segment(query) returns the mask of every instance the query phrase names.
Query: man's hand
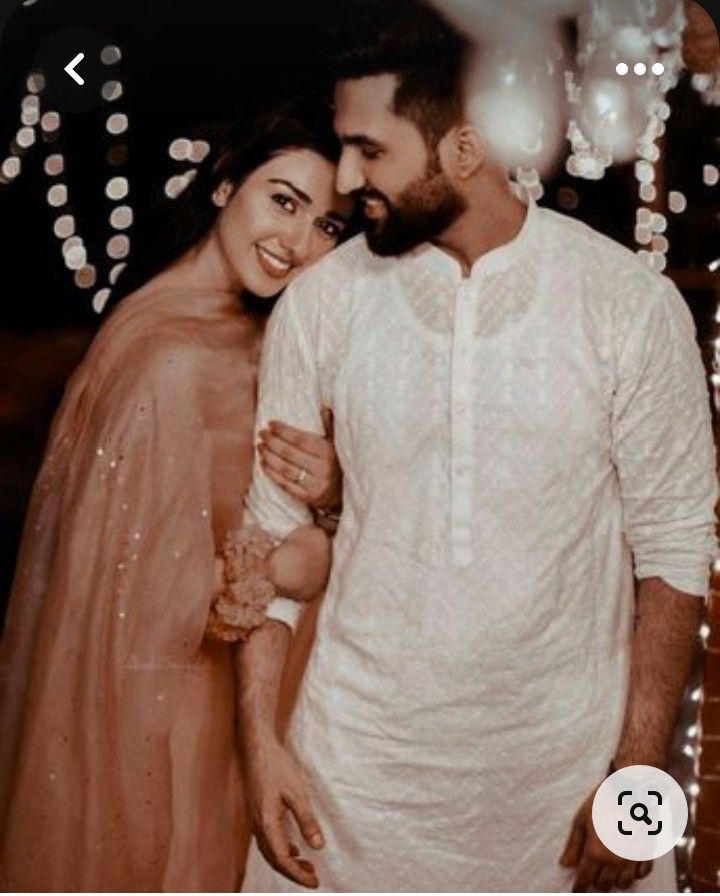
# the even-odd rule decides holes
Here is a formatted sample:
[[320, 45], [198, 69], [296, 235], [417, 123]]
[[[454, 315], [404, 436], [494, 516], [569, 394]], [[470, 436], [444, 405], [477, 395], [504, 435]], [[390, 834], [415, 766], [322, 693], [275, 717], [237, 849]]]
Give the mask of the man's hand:
[[313, 849], [321, 849], [325, 842], [319, 825], [311, 809], [302, 783], [300, 771], [294, 757], [278, 742], [245, 759], [246, 798], [252, 827], [260, 850], [267, 861], [276, 871], [301, 886], [316, 889], [320, 884], [313, 864], [300, 856], [300, 850], [291, 840], [286, 827], [286, 817], [288, 810], [296, 822], [305, 842]]
[[[641, 580], [638, 594], [636, 623], [633, 639], [629, 694], [620, 740], [614, 754], [614, 767], [619, 768], [635, 765], [666, 766], [675, 720], [689, 672], [702, 613], [701, 597], [676, 590], [658, 576]], [[597, 787], [576, 813], [560, 864], [577, 869], [574, 892], [586, 892], [590, 887], [607, 892], [613, 887], [627, 889], [635, 880], [647, 877], [653, 862], [635, 862], [618, 857], [602, 844], [592, 824], [592, 804]]]
[[315, 509], [330, 510], [340, 506], [342, 495], [342, 472], [338, 463], [334, 447], [333, 415], [330, 409], [324, 408], [322, 414], [325, 431], [324, 436], [298, 429], [279, 421], [270, 421], [266, 429], [261, 430], [259, 448], [262, 469], [282, 489]]
[[634, 882], [647, 876], [652, 868], [652, 861], [636, 862], [622, 858], [608, 849], [599, 838], [595, 830], [592, 819], [592, 805], [597, 787], [580, 807], [573, 820], [570, 833], [559, 863], [564, 866], [578, 868], [572, 892], [587, 892], [591, 887], [602, 892], [608, 892], [613, 888], [628, 889]]

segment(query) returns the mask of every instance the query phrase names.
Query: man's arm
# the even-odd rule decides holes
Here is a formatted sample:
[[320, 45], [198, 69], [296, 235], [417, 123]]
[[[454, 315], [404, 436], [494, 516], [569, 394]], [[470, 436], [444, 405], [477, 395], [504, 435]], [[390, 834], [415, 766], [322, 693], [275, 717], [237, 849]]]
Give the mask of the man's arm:
[[616, 768], [638, 764], [654, 766], [664, 769], [668, 763], [673, 731], [691, 666], [703, 611], [703, 598], [676, 590], [659, 578], [650, 578], [640, 582], [635, 629], [633, 639], [629, 692], [622, 732], [614, 760]]
[[[317, 331], [317, 301], [315, 283], [305, 290], [297, 280], [289, 286], [276, 305], [266, 329], [261, 359], [255, 429], [255, 444], [261, 441], [260, 434], [268, 429], [271, 421], [280, 421], [298, 429], [323, 435], [325, 431], [317, 366], [315, 335]], [[245, 523], [256, 523], [279, 540], [285, 540], [294, 530], [313, 524], [312, 514], [305, 501], [279, 485], [266, 471], [262, 450], [255, 453], [252, 483], [246, 498]], [[296, 625], [301, 608], [298, 602], [279, 596], [268, 606], [268, 616], [286, 623], [292, 628]]]
[[[622, 504], [624, 532], [632, 552], [636, 575], [641, 583], [632, 646], [629, 691], [621, 736], [614, 757], [617, 767], [638, 764], [665, 767], [677, 711], [686, 682], [716, 546], [713, 510], [717, 489], [707, 386], [692, 319], [684, 300], [669, 281], [640, 278], [630, 268], [618, 283], [615, 352], [616, 377], [612, 411], [612, 452]], [[605, 891], [616, 885], [623, 889], [648, 874], [652, 864], [625, 861], [609, 851], [597, 837], [592, 820], [592, 804], [596, 787], [576, 813], [560, 864], [577, 868], [575, 891], [586, 891], [592, 886]]]
[[613, 412], [613, 452], [619, 479], [625, 533], [632, 550], [636, 574], [640, 582], [632, 647], [629, 692], [621, 737], [615, 753], [615, 765], [646, 764], [663, 768], [667, 763], [675, 719], [690, 668], [709, 580], [709, 567], [716, 553], [714, 503], [718, 495], [706, 376], [695, 337], [694, 323], [683, 298], [667, 280], [651, 301], [645, 302], [622, 340], [617, 362], [618, 375]]
[[283, 669], [291, 634], [290, 629], [283, 623], [269, 619], [264, 625], [253, 631], [247, 641], [237, 649], [236, 659], [239, 699], [240, 746], [248, 809], [252, 827], [262, 854], [271, 866], [288, 878], [305, 887], [318, 888], [318, 879], [313, 865], [302, 857], [287, 833], [285, 815], [289, 809], [306, 843], [315, 850], [323, 847], [324, 841], [319, 825], [313, 814], [303, 788], [301, 774], [293, 758], [280, 742], [277, 730], [278, 700]]
[[[635, 630], [633, 637], [629, 692], [621, 735], [613, 762], [616, 769], [636, 765], [648, 765], [663, 769], [667, 766], [673, 733], [692, 662], [703, 609], [703, 598], [679, 591], [659, 578], [650, 578], [640, 582]], [[560, 864], [577, 868], [574, 892], [586, 892], [591, 886], [603, 890], [614, 886], [624, 889], [650, 872], [653, 863], [624, 860], [607, 849], [596, 834], [592, 820], [593, 791], [575, 816], [569, 837]]]

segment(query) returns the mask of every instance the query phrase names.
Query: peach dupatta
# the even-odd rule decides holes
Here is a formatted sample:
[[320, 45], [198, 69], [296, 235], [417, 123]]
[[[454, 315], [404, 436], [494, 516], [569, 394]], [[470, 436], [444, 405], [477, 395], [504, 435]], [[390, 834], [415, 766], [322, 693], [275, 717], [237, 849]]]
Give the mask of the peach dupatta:
[[27, 517], [0, 660], [2, 871], [4, 888], [19, 890], [231, 890], [238, 887], [246, 844], [234, 736], [234, 686], [231, 647], [203, 639], [212, 587], [215, 548], [223, 532], [235, 525], [251, 470], [257, 358], [261, 335], [261, 324], [241, 312], [232, 295], [143, 290], [126, 300], [102, 328], [68, 386], [54, 423]]

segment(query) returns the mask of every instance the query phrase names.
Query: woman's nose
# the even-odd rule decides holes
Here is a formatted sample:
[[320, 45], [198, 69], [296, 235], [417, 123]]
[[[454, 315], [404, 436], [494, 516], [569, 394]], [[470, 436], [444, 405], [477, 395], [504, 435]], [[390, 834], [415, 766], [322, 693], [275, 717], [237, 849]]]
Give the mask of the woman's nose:
[[365, 179], [359, 161], [356, 157], [356, 152], [352, 152], [351, 148], [345, 147], [343, 151], [338, 166], [336, 178], [336, 185], [338, 193], [346, 195], [350, 194], [362, 188], [365, 184]]
[[308, 216], [299, 214], [295, 217], [292, 228], [285, 236], [284, 240], [286, 247], [292, 252], [294, 264], [301, 264], [307, 261], [311, 251], [313, 232], [313, 223]]

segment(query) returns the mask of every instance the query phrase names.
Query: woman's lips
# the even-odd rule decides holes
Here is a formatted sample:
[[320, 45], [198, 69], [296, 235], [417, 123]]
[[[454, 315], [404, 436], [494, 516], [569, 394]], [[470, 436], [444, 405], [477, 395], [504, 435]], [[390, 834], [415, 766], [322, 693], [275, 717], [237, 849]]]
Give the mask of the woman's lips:
[[275, 279], [282, 279], [286, 278], [292, 268], [292, 264], [279, 256], [271, 252], [259, 244], [255, 244], [256, 251], [260, 265], [264, 272], [269, 276]]

